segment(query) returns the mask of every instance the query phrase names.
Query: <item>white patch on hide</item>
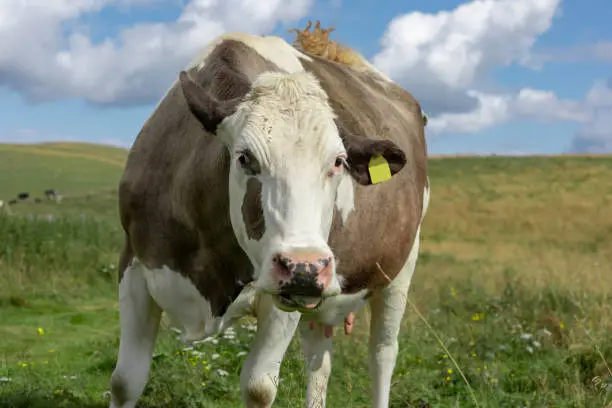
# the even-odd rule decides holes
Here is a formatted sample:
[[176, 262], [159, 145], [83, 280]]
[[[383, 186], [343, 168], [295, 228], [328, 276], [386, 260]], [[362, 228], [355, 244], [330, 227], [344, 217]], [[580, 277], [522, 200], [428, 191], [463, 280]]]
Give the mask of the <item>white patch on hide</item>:
[[231, 325], [237, 318], [251, 313], [255, 294], [253, 288], [249, 286], [245, 287], [240, 294], [230, 306], [222, 317], [213, 317], [210, 302], [204, 298], [189, 279], [165, 266], [159, 269], [152, 269], [142, 268], [150, 295], [155, 301], [167, 314], [173, 327], [178, 328], [182, 333], [182, 341], [187, 342], [198, 341], [219, 333]]
[[346, 170], [346, 174], [343, 175], [341, 180], [338, 186], [335, 204], [339, 212], [340, 212], [343, 224], [347, 221], [348, 217], [355, 207], [354, 191], [354, 187], [353, 180], [350, 174]]

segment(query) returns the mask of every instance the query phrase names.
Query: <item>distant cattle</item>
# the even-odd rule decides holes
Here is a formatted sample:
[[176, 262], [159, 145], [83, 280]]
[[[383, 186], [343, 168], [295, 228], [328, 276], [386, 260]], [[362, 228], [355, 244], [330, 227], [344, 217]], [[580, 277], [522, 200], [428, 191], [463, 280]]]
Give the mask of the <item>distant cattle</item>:
[[18, 201], [13, 199], [13, 200], [8, 201], [9, 206], [10, 205], [14, 205], [18, 203]]
[[22, 200], [27, 200], [29, 198], [30, 194], [26, 192], [22, 192], [24, 193], [19, 193], [17, 196], [18, 199], [24, 201]]
[[52, 189], [46, 189], [44, 193], [47, 199], [50, 200], [56, 200], [58, 195], [56, 191]]
[[324, 408], [332, 358], [331, 327], [345, 323], [345, 332], [351, 323], [346, 318], [369, 302], [371, 307], [369, 353], [373, 408], [387, 408], [398, 349], [398, 335], [419, 250], [420, 228], [430, 202], [423, 114], [415, 98], [352, 51], [352, 63], [341, 63], [313, 51], [289, 44], [279, 37], [262, 37], [236, 33], [220, 36], [178, 78], [144, 124], [131, 149], [119, 187], [119, 212], [125, 240], [119, 263], [120, 340], [117, 364], [111, 377], [111, 408], [134, 408], [147, 382], [162, 309], [183, 332], [184, 341], [199, 340], [227, 329], [238, 318], [248, 313], [257, 317], [258, 329], [240, 374], [242, 398], [246, 407], [270, 408], [275, 400], [281, 362], [296, 330], [300, 330], [308, 380], [306, 406]]

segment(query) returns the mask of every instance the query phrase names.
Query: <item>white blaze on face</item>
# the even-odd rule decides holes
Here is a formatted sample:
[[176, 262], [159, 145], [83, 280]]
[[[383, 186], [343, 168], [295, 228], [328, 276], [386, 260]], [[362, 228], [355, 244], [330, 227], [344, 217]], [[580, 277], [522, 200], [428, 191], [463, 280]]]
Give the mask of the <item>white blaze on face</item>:
[[[230, 211], [232, 223], [240, 243], [255, 266], [259, 286], [269, 290], [277, 290], [279, 282], [274, 263], [276, 254], [286, 254], [289, 261], [318, 260], [333, 257], [327, 244], [335, 203], [345, 219], [353, 207], [353, 186], [351, 178], [343, 163], [346, 151], [334, 122], [334, 115], [327, 101], [327, 96], [311, 73], [302, 72], [296, 74], [264, 73], [252, 86], [252, 90], [235, 114], [226, 119], [219, 133], [229, 148], [232, 160], [230, 170]], [[261, 184], [261, 200], [266, 232], [258, 239], [250, 239], [241, 213], [247, 184], [250, 177], [255, 177]], [[329, 278], [324, 293], [339, 292], [333, 259], [327, 271]]]

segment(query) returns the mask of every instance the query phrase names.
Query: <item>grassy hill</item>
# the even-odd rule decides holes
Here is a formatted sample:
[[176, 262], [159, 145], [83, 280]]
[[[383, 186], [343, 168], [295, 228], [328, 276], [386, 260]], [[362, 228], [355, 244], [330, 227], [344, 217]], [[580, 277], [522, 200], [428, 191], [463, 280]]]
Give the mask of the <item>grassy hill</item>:
[[115, 188], [123, 168], [127, 153], [125, 149], [101, 145], [81, 143], [45, 143], [28, 145], [22, 144], [0, 144], [0, 199], [7, 200], [14, 198], [19, 192], [29, 192], [32, 197], [43, 197], [43, 192], [47, 189], [54, 189], [63, 194], [77, 195], [96, 190]]
[[[40, 144], [0, 144], [0, 200], [8, 202], [22, 192], [29, 192], [30, 198], [11, 207], [11, 212], [24, 214], [83, 215], [116, 219], [116, 191], [118, 182], [124, 167], [127, 150], [122, 148], [84, 143], [44, 143]], [[48, 189], [53, 189], [59, 192], [63, 197], [60, 205], [46, 200], [43, 192]], [[34, 203], [35, 198], [43, 199], [41, 203]]]
[[[422, 233], [422, 245], [400, 341], [400, 352], [393, 380], [392, 407], [609, 407], [612, 400], [612, 305], [612, 275], [609, 267], [612, 263], [612, 157], [463, 157], [433, 159], [428, 163], [433, 195]], [[116, 359], [118, 336], [115, 266], [123, 237], [117, 222], [115, 188], [125, 151], [94, 146], [61, 144], [25, 147], [0, 146], [2, 171], [22, 171], [19, 176], [0, 178], [0, 192], [33, 189], [55, 180], [67, 199], [60, 204], [15, 205], [16, 215], [35, 212], [67, 215], [52, 222], [15, 216], [0, 218], [0, 379], [0, 407], [105, 407], [109, 377]], [[160, 334], [150, 381], [141, 402], [141, 407], [198, 406], [226, 408], [240, 406], [239, 371], [252, 335], [252, 326], [245, 323], [237, 326], [235, 338], [226, 337], [196, 346], [197, 354], [176, 342], [174, 333], [164, 328]], [[357, 317], [355, 332], [351, 336], [335, 335], [334, 365], [327, 407], [370, 407], [366, 336], [369, 319], [367, 309]], [[277, 406], [302, 406], [304, 395], [303, 365], [298, 338], [294, 339], [282, 367]], [[21, 154], [47, 165], [35, 171], [13, 159]], [[51, 168], [58, 173], [53, 180], [42, 170]], [[96, 215], [82, 219], [81, 213]]]

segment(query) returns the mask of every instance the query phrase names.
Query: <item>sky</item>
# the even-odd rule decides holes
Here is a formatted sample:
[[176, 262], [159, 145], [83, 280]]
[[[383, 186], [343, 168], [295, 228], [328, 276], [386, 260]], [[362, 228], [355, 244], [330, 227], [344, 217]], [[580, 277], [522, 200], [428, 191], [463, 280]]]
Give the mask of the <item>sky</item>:
[[304, 28], [309, 20], [320, 20], [322, 27], [334, 26], [333, 39], [356, 50], [416, 97], [429, 117], [426, 133], [430, 154], [544, 154], [612, 152], [612, 24], [612, 2], [608, 0], [410, 0], [0, 0], [0, 142], [84, 141], [129, 147], [153, 109], [182, 70], [211, 40], [222, 33], [233, 31], [280, 36], [291, 42], [290, 27]]

